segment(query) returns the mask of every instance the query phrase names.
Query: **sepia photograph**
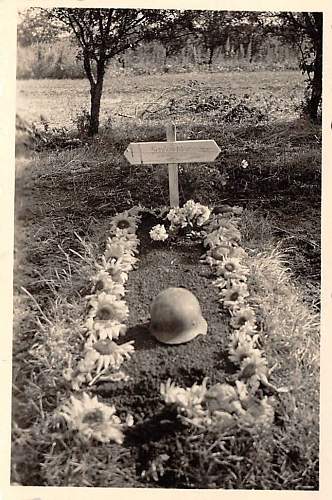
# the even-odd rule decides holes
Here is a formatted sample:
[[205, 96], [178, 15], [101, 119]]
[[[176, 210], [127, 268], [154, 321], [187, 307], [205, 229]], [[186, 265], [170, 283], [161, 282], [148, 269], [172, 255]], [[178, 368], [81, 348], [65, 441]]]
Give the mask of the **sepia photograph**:
[[257, 490], [320, 491], [320, 377], [322, 130], [323, 35], [324, 11], [277, 10], [254, 10], [226, 10], [220, 0], [211, 11], [202, 2], [201, 8], [167, 8], [91, 7], [80, 1], [78, 7], [17, 5], [15, 175], [10, 485], [17, 486], [160, 489], [175, 490]]

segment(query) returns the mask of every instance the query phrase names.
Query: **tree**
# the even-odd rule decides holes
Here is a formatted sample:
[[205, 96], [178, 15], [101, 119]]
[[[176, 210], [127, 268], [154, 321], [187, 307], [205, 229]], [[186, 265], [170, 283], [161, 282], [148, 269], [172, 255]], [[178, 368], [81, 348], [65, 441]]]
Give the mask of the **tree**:
[[252, 62], [253, 55], [256, 53], [264, 38], [264, 31], [261, 17], [254, 12], [234, 11], [196, 11], [194, 14], [193, 25], [198, 36], [208, 54], [207, 65], [212, 66], [214, 56], [217, 50], [222, 47], [226, 55], [229, 55], [229, 50], [231, 45], [237, 50], [242, 47], [244, 50], [249, 62]]
[[194, 11], [194, 28], [208, 55], [207, 64], [211, 68], [216, 50], [222, 46], [225, 46], [229, 36], [231, 23], [232, 23], [232, 13], [225, 11]]
[[111, 59], [122, 54], [128, 49], [133, 49], [144, 41], [150, 41], [157, 38], [168, 30], [170, 25], [177, 22], [181, 13], [177, 11], [166, 10], [116, 9], [55, 8], [47, 11], [50, 20], [61, 21], [67, 29], [74, 33], [78, 43], [78, 57], [82, 59], [85, 72], [90, 84], [90, 95], [91, 99], [89, 135], [93, 136], [98, 133], [101, 99], [106, 68]]
[[158, 42], [163, 46], [165, 50], [164, 65], [166, 65], [168, 57], [179, 53], [181, 49], [185, 47], [188, 41], [192, 36], [194, 32], [193, 15], [191, 11], [185, 11], [181, 13], [174, 11], [168, 15], [168, 19], [158, 37]]
[[30, 8], [25, 11], [17, 13], [22, 21], [18, 23], [17, 32], [17, 42], [22, 47], [45, 43], [46, 44], [52, 43], [65, 34], [65, 26], [61, 23], [59, 23], [55, 18], [52, 23], [49, 18], [48, 13], [38, 8]]
[[310, 119], [314, 122], [318, 122], [319, 107], [321, 103], [322, 95], [322, 44], [323, 16], [321, 12], [304, 12], [300, 13], [285, 12], [277, 14], [282, 25], [276, 29], [277, 34], [298, 48], [300, 56], [300, 67], [303, 73], [307, 74], [307, 96], [304, 108]]

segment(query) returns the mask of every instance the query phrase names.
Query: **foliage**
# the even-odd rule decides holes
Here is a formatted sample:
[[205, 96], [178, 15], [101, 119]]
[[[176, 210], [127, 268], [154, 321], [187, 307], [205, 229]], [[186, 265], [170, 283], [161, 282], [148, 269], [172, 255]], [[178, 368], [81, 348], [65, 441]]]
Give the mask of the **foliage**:
[[46, 12], [39, 8], [33, 7], [23, 12], [19, 13], [21, 20], [18, 24], [17, 33], [17, 41], [20, 46], [25, 47], [37, 44], [46, 44], [54, 43], [62, 37], [68, 35], [68, 33], [63, 25], [55, 20], [50, 21], [50, 20]]
[[74, 148], [82, 145], [81, 140], [73, 135], [66, 127], [51, 127], [46, 119], [42, 116], [40, 117], [40, 121], [29, 123], [24, 120], [18, 115], [16, 115], [16, 131], [25, 137], [23, 140], [27, 149], [38, 151], [50, 149], [59, 149]]
[[222, 48], [226, 57], [230, 57], [235, 53], [239, 53], [251, 63], [263, 43], [266, 32], [263, 21], [265, 13], [260, 13], [224, 11], [193, 11], [193, 21], [194, 31], [196, 35], [208, 52], [207, 64], [211, 67], [217, 49]]
[[321, 104], [322, 94], [322, 45], [323, 23], [323, 14], [320, 12], [305, 12], [299, 13], [285, 12], [277, 14], [281, 24], [272, 26], [272, 30], [280, 37], [298, 48], [300, 55], [300, 59], [299, 66], [303, 73], [307, 75], [307, 87], [302, 106], [304, 113], [308, 115], [313, 122], [319, 121], [319, 108]]
[[[161, 41], [145, 42], [133, 50], [129, 49], [120, 57], [115, 57], [109, 64], [106, 70], [106, 77], [126, 76], [132, 74], [142, 74], [175, 73], [197, 71], [203, 72], [207, 67], [203, 62], [207, 57], [207, 52], [199, 41], [194, 42], [183, 38], [174, 39], [167, 49], [162, 45]], [[72, 45], [65, 39], [52, 44], [36, 44], [26, 47], [19, 46], [17, 52], [17, 79], [40, 79], [44, 78], [67, 79], [85, 78], [85, 73], [82, 62], [76, 58]], [[297, 54], [295, 50], [268, 35], [263, 41], [258, 52], [253, 53], [251, 63], [247, 58], [245, 54], [241, 55], [239, 46], [232, 43], [228, 53], [223, 46], [216, 51], [210, 71], [255, 71], [265, 69], [277, 70], [298, 69]]]

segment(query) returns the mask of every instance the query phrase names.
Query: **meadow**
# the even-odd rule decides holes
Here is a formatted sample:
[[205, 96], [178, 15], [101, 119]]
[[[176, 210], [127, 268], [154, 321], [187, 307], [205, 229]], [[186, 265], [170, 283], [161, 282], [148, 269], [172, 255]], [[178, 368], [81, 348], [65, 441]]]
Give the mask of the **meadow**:
[[[106, 80], [102, 104], [100, 135], [92, 139], [84, 135], [84, 113], [90, 102], [86, 80], [30, 80], [17, 82], [17, 114], [42, 132], [45, 142], [21, 132], [17, 135], [15, 226], [12, 483], [25, 485], [194, 488], [319, 489], [319, 343], [321, 128], [299, 115], [304, 88], [304, 77], [297, 71], [190, 73], [134, 76], [117, 74]], [[223, 382], [229, 375], [229, 366], [220, 354], [227, 346], [218, 333], [227, 329], [210, 292], [204, 264], [198, 264], [201, 248], [182, 239], [176, 246], [151, 247], [146, 235], [155, 220], [153, 215], [144, 218], [139, 234], [141, 244], [139, 269], [132, 271], [128, 282], [129, 337], [137, 342], [137, 354], [125, 365], [132, 382], [99, 383], [89, 389], [107, 402], [115, 402], [122, 416], [129, 408], [136, 423], [123, 444], [89, 445], [70, 433], [53, 413], [70, 393], [62, 374], [82, 343], [79, 325], [86, 308], [84, 297], [89, 293], [90, 277], [104, 247], [111, 216], [139, 204], [152, 209], [168, 205], [168, 172], [157, 166], [129, 166], [123, 154], [129, 142], [165, 140], [165, 124], [175, 122], [179, 139], [214, 139], [222, 150], [215, 162], [181, 166], [179, 175], [180, 203], [191, 199], [209, 206], [236, 205], [245, 208], [240, 223], [243, 247], [252, 251], [253, 305], [259, 308], [266, 355], [274, 369], [270, 376], [274, 384], [288, 387], [289, 391], [278, 396], [276, 421], [272, 430], [257, 437], [245, 431], [223, 440], [211, 431], [194, 433], [173, 422], [174, 414], [163, 409], [159, 393], [159, 384], [169, 376], [181, 385], [191, 385], [207, 376], [214, 382]], [[174, 286], [178, 281], [195, 290], [211, 325], [211, 337], [166, 350], [152, 343], [144, 327], [148, 317], [150, 302], [160, 286]], [[156, 460], [169, 455], [175, 459], [155, 472]], [[222, 464], [213, 451], [222, 443], [224, 452]], [[75, 146], [66, 147], [66, 136], [76, 140]]]

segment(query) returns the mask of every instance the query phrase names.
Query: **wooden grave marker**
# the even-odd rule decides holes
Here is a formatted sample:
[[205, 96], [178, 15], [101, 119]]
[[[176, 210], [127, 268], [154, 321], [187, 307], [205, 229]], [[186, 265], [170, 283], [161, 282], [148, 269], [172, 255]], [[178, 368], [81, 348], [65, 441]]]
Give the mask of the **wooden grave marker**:
[[178, 163], [188, 163], [211, 162], [215, 160], [219, 154], [221, 150], [214, 140], [196, 140], [176, 141], [176, 126], [172, 124], [166, 127], [166, 134], [167, 142], [152, 142], [130, 143], [124, 153], [124, 155], [130, 164], [135, 165], [158, 164], [168, 164], [170, 207], [179, 207], [178, 169]]

